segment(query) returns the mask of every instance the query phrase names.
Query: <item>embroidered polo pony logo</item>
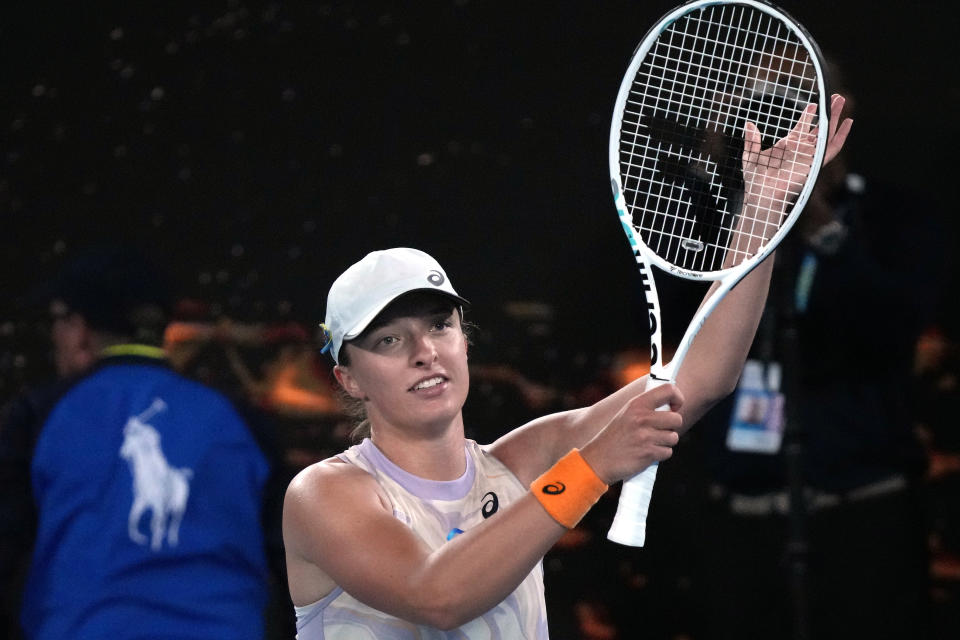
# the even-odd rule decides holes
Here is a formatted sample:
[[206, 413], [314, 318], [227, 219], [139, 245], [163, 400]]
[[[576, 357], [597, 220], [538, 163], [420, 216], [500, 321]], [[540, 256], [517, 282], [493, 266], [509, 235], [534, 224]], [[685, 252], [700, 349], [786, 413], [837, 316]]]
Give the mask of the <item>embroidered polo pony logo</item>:
[[161, 398], [156, 398], [148, 408], [140, 414], [129, 417], [124, 427], [124, 441], [119, 453], [129, 464], [133, 478], [133, 491], [134, 497], [128, 519], [128, 532], [132, 541], [144, 546], [149, 538], [140, 531], [140, 519], [147, 510], [151, 511], [150, 527], [151, 533], [149, 537], [151, 549], [155, 551], [161, 549], [165, 537], [169, 546], [177, 546], [179, 527], [185, 511], [189, 494], [189, 481], [193, 473], [191, 469], [171, 467], [162, 451], [159, 432], [147, 422], [168, 407]]

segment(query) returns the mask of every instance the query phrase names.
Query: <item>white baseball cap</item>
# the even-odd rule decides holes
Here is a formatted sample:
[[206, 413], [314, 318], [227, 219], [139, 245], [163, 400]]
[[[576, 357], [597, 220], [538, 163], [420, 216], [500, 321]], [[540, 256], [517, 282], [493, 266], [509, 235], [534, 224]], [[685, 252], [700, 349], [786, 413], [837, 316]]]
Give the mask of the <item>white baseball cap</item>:
[[340, 275], [333, 283], [328, 293], [325, 322], [321, 326], [326, 335], [326, 343], [322, 351], [330, 350], [333, 359], [338, 362], [339, 352], [344, 341], [353, 339], [363, 332], [379, 313], [398, 296], [414, 291], [432, 291], [445, 295], [461, 305], [469, 303], [457, 294], [450, 281], [437, 261], [426, 253], [412, 248], [394, 248], [371, 252]]

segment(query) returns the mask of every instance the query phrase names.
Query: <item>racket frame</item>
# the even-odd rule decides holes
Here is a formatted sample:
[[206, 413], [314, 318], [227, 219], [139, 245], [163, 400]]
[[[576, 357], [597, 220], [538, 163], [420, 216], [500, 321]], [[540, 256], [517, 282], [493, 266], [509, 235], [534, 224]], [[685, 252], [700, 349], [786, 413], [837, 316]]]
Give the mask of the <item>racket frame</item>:
[[[619, 89], [612, 119], [609, 146], [611, 186], [618, 215], [636, 261], [646, 302], [649, 326], [651, 357], [650, 375], [647, 389], [675, 381], [678, 370], [706, 320], [726, 294], [773, 252], [793, 226], [811, 194], [820, 169], [829, 131], [829, 95], [822, 53], [811, 35], [791, 16], [771, 3], [760, 0], [691, 0], [665, 14], [646, 34], [634, 52]], [[744, 5], [752, 7], [776, 18], [794, 34], [809, 54], [815, 70], [819, 95], [817, 140], [812, 164], [807, 178], [786, 220], [770, 239], [754, 254], [733, 267], [707, 272], [683, 269], [662, 258], [647, 247], [636, 228], [624, 195], [620, 175], [620, 137], [625, 109], [639, 68], [658, 37], [676, 21], [691, 12], [722, 5]], [[718, 281], [719, 285], [696, 311], [669, 363], [663, 361], [660, 303], [651, 265], [671, 275], [693, 281]], [[657, 463], [624, 483], [617, 513], [607, 538], [631, 546], [642, 547], [645, 540], [646, 518], [657, 467]]]

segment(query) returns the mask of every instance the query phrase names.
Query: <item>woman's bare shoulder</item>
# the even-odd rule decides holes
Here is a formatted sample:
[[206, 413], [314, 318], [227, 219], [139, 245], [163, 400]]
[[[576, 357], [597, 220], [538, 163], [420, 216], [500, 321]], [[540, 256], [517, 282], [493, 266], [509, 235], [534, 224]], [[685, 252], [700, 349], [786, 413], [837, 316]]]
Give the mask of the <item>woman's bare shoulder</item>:
[[[359, 517], [368, 517], [377, 514], [391, 515], [392, 511], [389, 501], [376, 479], [364, 469], [335, 457], [309, 465], [297, 474], [287, 488], [283, 509], [283, 526], [284, 538], [287, 545], [304, 553], [315, 548], [315, 542], [319, 539], [336, 539], [347, 522]], [[344, 514], [354, 514], [355, 517], [343, 518]], [[331, 518], [329, 514], [339, 514], [338, 518]]]
[[352, 487], [366, 487], [373, 488], [378, 486], [372, 475], [363, 469], [342, 459], [336, 455], [305, 467], [290, 482], [287, 491], [287, 500], [305, 498], [313, 500], [324, 496], [332, 491], [339, 494], [345, 486]]
[[340, 518], [329, 518], [330, 513], [342, 514], [358, 501], [356, 496], [370, 496], [370, 500], [376, 504], [376, 487], [366, 485], [374, 479], [364, 470], [337, 457], [333, 457], [308, 466], [299, 472], [289, 484], [283, 506], [283, 533], [290, 594], [295, 604], [303, 605], [315, 602], [331, 592], [336, 585], [335, 580], [327, 573], [325, 553], [336, 545], [339, 538], [331, 527]]

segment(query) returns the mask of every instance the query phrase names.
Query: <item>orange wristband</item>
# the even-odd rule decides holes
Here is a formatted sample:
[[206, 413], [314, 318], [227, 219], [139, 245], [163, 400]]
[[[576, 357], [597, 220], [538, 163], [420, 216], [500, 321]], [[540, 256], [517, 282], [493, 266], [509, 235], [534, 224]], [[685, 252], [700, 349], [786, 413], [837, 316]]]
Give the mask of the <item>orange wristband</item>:
[[531, 491], [547, 511], [557, 522], [570, 529], [574, 528], [581, 519], [606, 491], [608, 487], [597, 475], [581, 455], [578, 449], [574, 448], [530, 485]]

